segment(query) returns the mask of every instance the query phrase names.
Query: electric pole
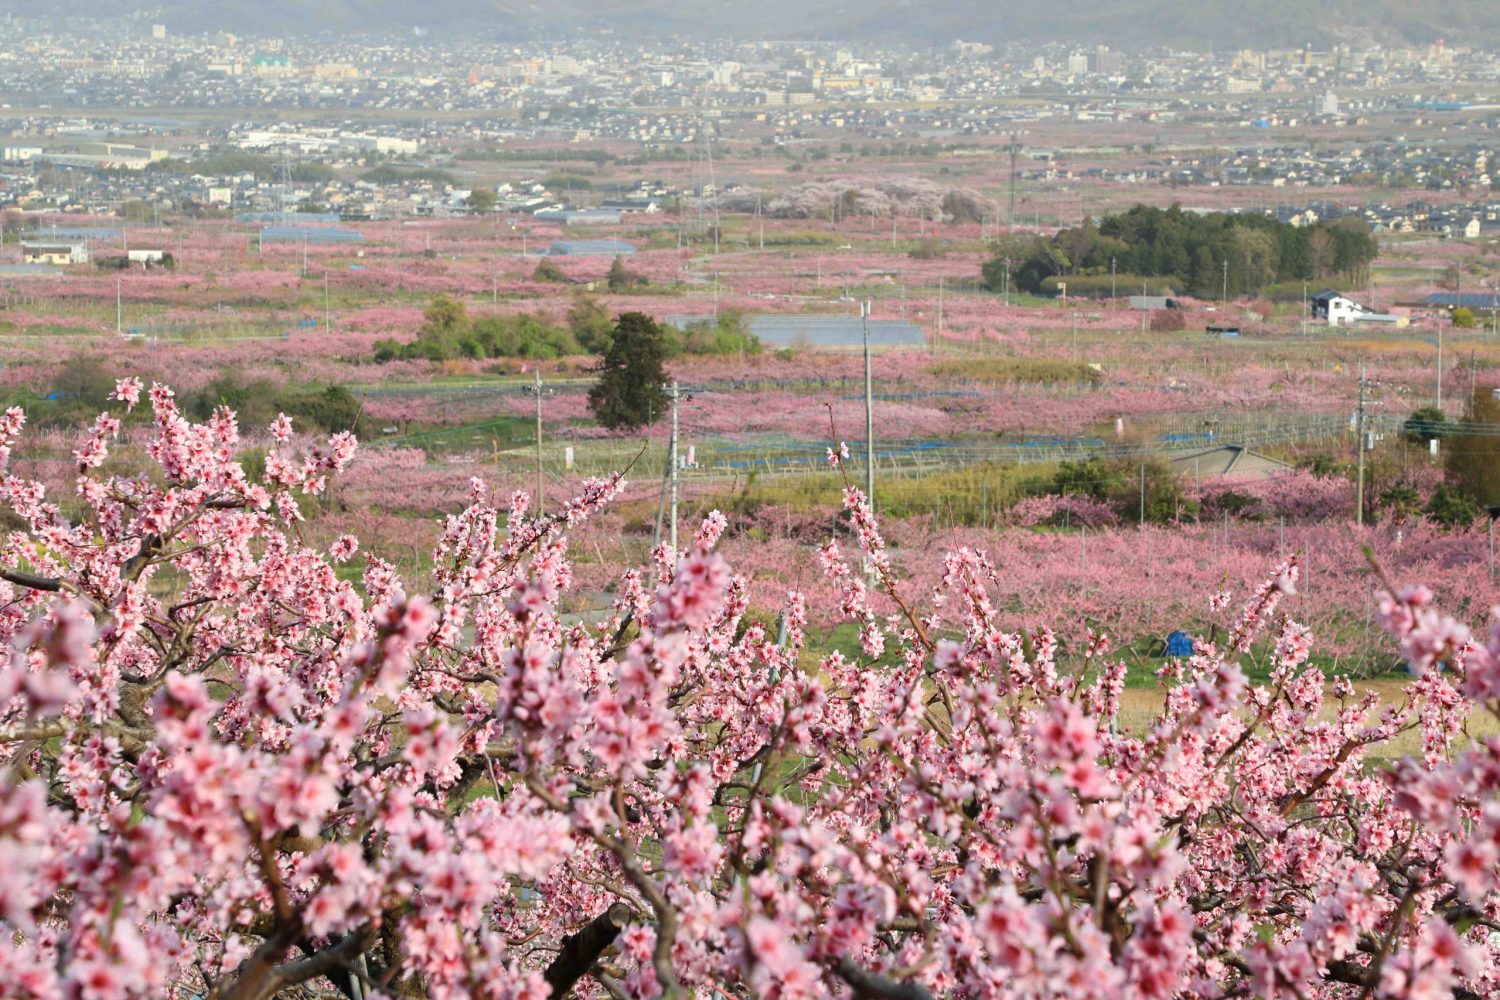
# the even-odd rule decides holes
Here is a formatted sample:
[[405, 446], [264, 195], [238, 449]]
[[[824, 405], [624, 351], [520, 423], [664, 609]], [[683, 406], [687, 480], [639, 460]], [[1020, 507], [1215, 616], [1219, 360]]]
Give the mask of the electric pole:
[[1018, 175], [1017, 162], [1019, 150], [1019, 131], [1012, 130], [1009, 134], [1010, 142], [1008, 151], [1010, 159], [1009, 198], [1009, 213], [1008, 217], [1009, 227], [1012, 232], [1016, 229], [1016, 214], [1017, 182]]
[[323, 276], [324, 305], [325, 319], [325, 332], [331, 333], [331, 318], [329, 292], [329, 276], [326, 269]]
[[1443, 321], [1440, 315], [1437, 324], [1437, 354], [1436, 377], [1436, 406], [1438, 410], [1442, 411], [1442, 393], [1443, 389], [1442, 374]]
[[1356, 413], [1357, 474], [1357, 498], [1356, 521], [1357, 525], [1363, 526], [1364, 482], [1365, 454], [1366, 447], [1365, 436], [1365, 406], [1367, 385], [1364, 366], [1362, 362], [1358, 386], [1358, 401]]
[[945, 278], [940, 275], [939, 282], [937, 309], [937, 336], [940, 342], [944, 333], [944, 316], [943, 312], [944, 300], [944, 288]]
[[671, 404], [671, 430], [669, 448], [669, 502], [670, 508], [669, 543], [674, 559], [677, 553], [678, 503], [678, 480], [679, 476], [678, 457], [679, 420], [678, 413], [679, 389], [678, 384], [674, 379], [670, 386], [669, 392]]
[[866, 490], [867, 500], [873, 512], [874, 471], [875, 453], [874, 448], [872, 372], [869, 333], [869, 322], [871, 310], [871, 300], [867, 299], [862, 303], [861, 310], [863, 337], [865, 392], [866, 458]]
[[536, 485], [536, 513], [539, 518], [543, 511], [543, 486], [542, 441], [542, 387], [539, 363], [534, 371], [535, 419], [535, 463]]
[[1146, 468], [1144, 462], [1140, 467], [1139, 494], [1139, 525], [1144, 526], [1145, 504], [1145, 474]]
[[116, 286], [117, 296], [116, 294], [117, 316], [116, 330], [117, 336], [123, 334], [122, 289], [121, 280], [117, 278]]
[[1228, 263], [1227, 258], [1223, 262], [1223, 281], [1221, 297], [1221, 306], [1227, 305], [1227, 281]]

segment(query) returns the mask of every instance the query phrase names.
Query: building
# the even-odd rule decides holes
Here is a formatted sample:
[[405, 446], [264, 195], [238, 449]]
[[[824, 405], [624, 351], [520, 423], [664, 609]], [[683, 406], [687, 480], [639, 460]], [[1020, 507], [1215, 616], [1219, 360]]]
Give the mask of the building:
[[22, 242], [22, 255], [24, 263], [50, 265], [83, 264], [88, 263], [90, 258], [87, 243], [50, 242]]
[[1341, 326], [1356, 322], [1371, 313], [1365, 306], [1333, 290], [1327, 290], [1311, 296], [1309, 300], [1313, 319], [1326, 321], [1329, 326]]
[[1192, 476], [1197, 481], [1212, 479], [1227, 479], [1243, 481], [1263, 480], [1295, 471], [1293, 466], [1239, 445], [1225, 445], [1172, 459], [1171, 463], [1174, 473], [1180, 476]]
[[1405, 326], [1409, 322], [1408, 317], [1394, 314], [1377, 313], [1360, 303], [1334, 290], [1326, 290], [1309, 298], [1313, 319], [1325, 321], [1331, 327], [1345, 326], [1360, 322], [1384, 323]]
[[630, 255], [636, 253], [636, 247], [631, 243], [615, 240], [580, 240], [576, 241], [553, 241], [548, 252], [550, 256], [567, 256]]

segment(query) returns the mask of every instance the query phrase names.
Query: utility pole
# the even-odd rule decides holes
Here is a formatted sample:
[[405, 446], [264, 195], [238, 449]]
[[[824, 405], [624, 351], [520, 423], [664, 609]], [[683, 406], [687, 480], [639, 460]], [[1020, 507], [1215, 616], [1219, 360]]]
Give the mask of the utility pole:
[[1139, 525], [1144, 526], [1145, 502], [1145, 463], [1142, 463], [1140, 467], [1139, 494]]
[[324, 305], [325, 319], [325, 332], [331, 333], [331, 318], [329, 288], [329, 276], [326, 269], [323, 276]]
[[1016, 225], [1016, 197], [1018, 172], [1017, 161], [1019, 150], [1019, 131], [1013, 130], [1009, 134], [1010, 142], [1008, 151], [1010, 160], [1009, 195], [1009, 206], [1008, 221], [1010, 230], [1014, 232]]
[[1357, 475], [1357, 498], [1356, 521], [1357, 525], [1363, 526], [1364, 480], [1365, 456], [1366, 445], [1365, 440], [1365, 415], [1366, 385], [1365, 368], [1362, 362], [1358, 387], [1358, 402], [1356, 414]]
[[1307, 282], [1304, 278], [1303, 282], [1302, 299], [1301, 324], [1301, 335], [1306, 338], [1307, 335], [1308, 297], [1308, 289]]
[[867, 501], [873, 511], [874, 471], [875, 453], [874, 449], [872, 372], [869, 333], [869, 322], [871, 310], [871, 300], [867, 299], [862, 303], [861, 311], [863, 334], [865, 396], [866, 452], [866, 489]]
[[1004, 304], [1008, 308], [1010, 304], [1010, 275], [1011, 259], [1008, 254], [1004, 259]]
[[1470, 415], [1474, 413], [1476, 385], [1476, 353], [1474, 349], [1471, 349], [1470, 368], [1470, 380], [1469, 409]]
[[536, 440], [535, 451], [536, 497], [535, 511], [538, 517], [543, 513], [543, 496], [542, 433], [542, 387], [539, 363], [534, 371], [535, 419], [535, 436]]
[[944, 301], [944, 288], [945, 278], [941, 275], [939, 279], [939, 284], [937, 308], [937, 334], [939, 342], [942, 338], [944, 333], [944, 315], [943, 311]]
[[116, 332], [118, 336], [123, 334], [122, 290], [121, 279], [117, 278], [116, 285], [116, 295], [117, 315]]
[[669, 449], [670, 480], [669, 493], [670, 516], [669, 529], [669, 545], [675, 559], [677, 551], [678, 505], [678, 481], [679, 477], [678, 454], [679, 421], [678, 412], [679, 390], [678, 384], [675, 380], [671, 383], [669, 392], [671, 404], [671, 429]]
[[1111, 257], [1111, 304], [1112, 307], [1117, 296], [1117, 285], [1116, 258], [1113, 254]]
[[1227, 281], [1228, 263], [1227, 258], [1223, 262], [1223, 281], [1221, 297], [1221, 306], [1227, 305]]
[[1437, 358], [1436, 381], [1436, 406], [1438, 410], [1442, 411], [1442, 393], [1443, 389], [1442, 378], [1443, 371], [1442, 367], [1443, 321], [1441, 315], [1437, 322]]

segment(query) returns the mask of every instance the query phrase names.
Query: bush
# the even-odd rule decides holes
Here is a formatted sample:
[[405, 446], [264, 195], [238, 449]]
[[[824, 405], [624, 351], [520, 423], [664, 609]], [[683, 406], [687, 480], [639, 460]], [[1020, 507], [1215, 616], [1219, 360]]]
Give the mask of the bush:
[[1462, 306], [1453, 310], [1451, 316], [1452, 325], [1457, 328], [1466, 329], [1473, 329], [1476, 325], [1476, 317], [1472, 310], [1467, 307]]
[[717, 320], [694, 323], [681, 330], [669, 327], [664, 330], [668, 355], [759, 355], [764, 348], [759, 340], [746, 329], [742, 318], [737, 312], [725, 311]]
[[940, 240], [934, 237], [930, 237], [920, 241], [908, 254], [912, 259], [921, 260], [928, 260], [939, 259], [947, 255], [946, 245]]
[[547, 283], [568, 284], [572, 281], [553, 261], [544, 257], [538, 263], [532, 274], [532, 281]]
[[1457, 431], [1457, 425], [1448, 419], [1442, 410], [1432, 406], [1426, 406], [1413, 411], [1403, 423], [1402, 432], [1404, 439], [1415, 444], [1425, 444], [1428, 440], [1445, 438]]
[[1460, 491], [1443, 484], [1436, 489], [1424, 510], [1425, 515], [1435, 522], [1448, 527], [1466, 527], [1478, 519], [1480, 511], [1474, 500]]
[[424, 311], [425, 321], [416, 340], [404, 345], [390, 339], [376, 341], [374, 357], [378, 363], [402, 358], [444, 362], [463, 358], [478, 360], [504, 357], [549, 360], [580, 352], [579, 344], [571, 332], [528, 314], [481, 317], [470, 321], [462, 304], [444, 296], [437, 296]]
[[625, 266], [622, 256], [616, 255], [607, 274], [606, 283], [610, 292], [624, 292], [649, 285], [649, 280], [637, 273], [628, 270]]
[[601, 355], [607, 350], [614, 325], [613, 319], [607, 307], [589, 296], [578, 296], [568, 310], [567, 319], [570, 332], [585, 351]]

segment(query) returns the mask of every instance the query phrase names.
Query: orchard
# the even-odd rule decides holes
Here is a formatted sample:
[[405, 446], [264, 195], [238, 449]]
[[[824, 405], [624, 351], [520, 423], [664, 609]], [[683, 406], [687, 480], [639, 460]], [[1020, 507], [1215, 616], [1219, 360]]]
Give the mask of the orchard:
[[[1500, 995], [1500, 743], [1470, 738], [1468, 720], [1500, 709], [1500, 636], [1444, 615], [1425, 588], [1371, 573], [1382, 623], [1414, 674], [1399, 702], [1385, 705], [1308, 665], [1316, 638], [1283, 613], [1301, 570], [1295, 558], [1275, 566], [1254, 593], [1202, 595], [1217, 624], [1162, 670], [1163, 708], [1145, 727], [1116, 724], [1126, 667], [1097, 631], [1076, 663], [1061, 660], [1053, 630], [1014, 631], [990, 599], [1009, 573], [1006, 552], [962, 548], [945, 556], [939, 585], [918, 602], [901, 588], [865, 496], [845, 490], [845, 530], [819, 551], [837, 617], [858, 626], [860, 656], [806, 654], [810, 611], [801, 594], [785, 595], [778, 630], [751, 619], [747, 585], [715, 549], [725, 519], [711, 514], [680, 553], [658, 547], [648, 565], [620, 569], [613, 607], [591, 620], [563, 613], [573, 579], [568, 534], [620, 493], [622, 476], [589, 480], [556, 513], [533, 513], [524, 494], [496, 498], [476, 479], [465, 510], [445, 520], [426, 594], [347, 535], [320, 552], [302, 542], [300, 507], [352, 461], [349, 434], [307, 449], [280, 418], [260, 475], [246, 473], [233, 413], [190, 424], [165, 386], [118, 383], [119, 408], [151, 407], [150, 474], [107, 471], [124, 413], [102, 414], [77, 448], [76, 496], [65, 504], [8, 470], [0, 488], [9, 511], [0, 552], [0, 629], [10, 649], [0, 677], [0, 994], [18, 998], [251, 1000], [275, 996], [483, 998], [613, 997], [1100, 998], [1479, 998]], [[0, 460], [23, 434], [24, 414], [11, 409], [0, 422]], [[1270, 658], [1269, 683], [1250, 685], [1242, 664], [1251, 654]], [[1415, 731], [1421, 754], [1397, 761], [1390, 745]]]

